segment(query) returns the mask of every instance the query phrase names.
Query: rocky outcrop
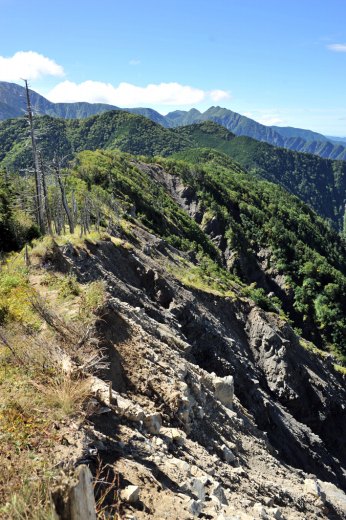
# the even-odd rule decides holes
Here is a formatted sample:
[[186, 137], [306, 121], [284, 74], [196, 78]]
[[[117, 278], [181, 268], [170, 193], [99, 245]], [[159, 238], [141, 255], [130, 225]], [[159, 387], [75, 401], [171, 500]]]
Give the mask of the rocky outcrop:
[[[85, 438], [86, 447], [96, 450], [97, 456], [112, 468], [119, 480], [120, 511], [132, 518], [180, 519], [197, 518], [233, 519], [280, 518], [296, 520], [310, 519], [345, 518], [346, 512], [344, 496], [346, 457], [343, 441], [346, 429], [346, 395], [342, 376], [333, 370], [332, 363], [303, 349], [298, 338], [288, 324], [276, 315], [264, 312], [249, 301], [226, 298], [185, 287], [164, 269], [165, 260], [173, 256], [174, 249], [142, 229], [136, 229], [136, 249], [114, 245], [111, 240], [89, 245], [77, 255], [69, 247], [61, 251], [65, 262], [81, 282], [104, 278], [107, 285], [108, 299], [95, 325], [101, 346], [108, 353], [109, 367], [94, 380], [93, 393], [102, 410], [89, 415]], [[88, 453], [89, 466], [93, 469], [96, 461]]]

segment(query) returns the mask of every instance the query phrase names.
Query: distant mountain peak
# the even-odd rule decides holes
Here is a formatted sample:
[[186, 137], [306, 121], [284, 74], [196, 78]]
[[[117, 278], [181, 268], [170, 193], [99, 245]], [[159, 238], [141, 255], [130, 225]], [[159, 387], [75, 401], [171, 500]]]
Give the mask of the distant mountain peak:
[[[31, 99], [35, 112], [39, 115], [49, 115], [66, 119], [80, 119], [112, 110], [121, 110], [136, 114], [141, 115], [167, 128], [174, 128], [199, 123], [206, 120], [210, 120], [224, 127], [235, 135], [245, 136], [277, 146], [300, 152], [311, 153], [326, 158], [341, 160], [346, 160], [346, 142], [341, 138], [330, 139], [313, 131], [289, 127], [267, 126], [231, 110], [218, 106], [211, 106], [202, 113], [194, 107], [189, 110], [177, 110], [170, 112], [165, 116], [151, 108], [140, 107], [136, 108], [121, 108], [107, 104], [82, 102], [68, 103], [53, 103], [31, 89]], [[22, 116], [26, 109], [25, 90], [23, 86], [14, 83], [0, 82], [0, 120]]]

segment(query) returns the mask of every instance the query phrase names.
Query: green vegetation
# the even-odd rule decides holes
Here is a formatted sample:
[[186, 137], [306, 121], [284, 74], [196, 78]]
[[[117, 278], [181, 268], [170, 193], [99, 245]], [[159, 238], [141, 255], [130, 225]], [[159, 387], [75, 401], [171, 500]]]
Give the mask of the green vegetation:
[[[32, 165], [27, 146], [27, 128], [20, 119], [0, 125], [1, 164], [9, 169], [0, 175], [0, 251], [6, 254], [2, 262], [0, 276], [0, 450], [9, 456], [11, 467], [0, 476], [0, 514], [11, 518], [32, 518], [28, 503], [38, 518], [51, 518], [48, 484], [55, 475], [49, 453], [63, 434], [54, 424], [64, 419], [82, 420], [90, 390], [87, 370], [97, 365], [99, 352], [85, 331], [91, 331], [96, 312], [105, 301], [105, 284], [100, 281], [82, 285], [65, 265], [61, 272], [54, 271], [54, 260], [65, 261], [58, 246], [66, 246], [77, 258], [101, 240], [107, 240], [110, 247], [136, 248], [139, 229], [148, 231], [172, 246], [162, 261], [166, 270], [186, 285], [198, 290], [240, 301], [242, 306], [257, 304], [268, 313], [275, 313], [291, 323], [299, 333], [301, 345], [317, 356], [335, 356], [335, 370], [345, 375], [346, 347], [346, 252], [344, 239], [309, 207], [277, 183], [298, 193], [335, 223], [339, 223], [341, 211], [341, 194], [344, 189], [344, 164], [296, 154], [245, 138], [236, 138], [225, 129], [210, 122], [175, 130], [163, 129], [144, 118], [121, 112], [109, 112], [83, 121], [64, 121], [42, 116], [36, 125], [42, 136], [40, 143], [47, 167], [45, 202], [51, 213], [49, 233], [37, 239], [34, 179], [30, 173], [24, 176], [21, 167]], [[54, 173], [54, 154], [70, 156], [59, 171], [60, 179]], [[63, 357], [74, 360], [71, 371], [62, 370]], [[74, 217], [73, 229], [69, 226], [68, 209]], [[174, 157], [152, 157], [155, 153], [168, 156], [174, 153]], [[9, 250], [18, 250], [25, 244], [25, 249], [9, 255]], [[135, 157], [115, 148], [135, 152]]]
[[5, 173], [0, 173], [0, 251], [11, 251], [22, 247], [24, 243], [38, 236], [39, 234], [37, 227], [30, 215], [26, 213], [20, 208], [16, 207], [15, 200], [15, 190], [13, 184], [6, 179]]
[[[243, 168], [283, 187], [299, 197], [324, 218], [328, 220], [339, 230], [343, 229], [344, 211], [344, 195], [346, 188], [346, 162], [323, 159], [313, 155], [303, 154], [280, 148], [246, 137], [236, 137], [225, 128], [211, 121], [173, 129], [167, 129], [142, 116], [120, 111], [110, 111], [105, 113], [82, 120], [64, 120], [44, 116], [37, 119], [36, 124], [37, 132], [40, 136], [40, 147], [43, 155], [48, 163], [56, 156], [61, 158], [65, 157], [65, 164], [74, 157], [75, 151], [105, 149], [118, 149], [132, 154], [150, 156], [171, 156], [190, 161], [202, 163], [196, 148], [208, 148], [225, 154], [241, 164]], [[32, 165], [28, 126], [24, 119], [14, 119], [0, 123], [0, 166], [5, 167], [10, 171], [18, 171]]]
[[[126, 228], [131, 237], [130, 223], [133, 219], [183, 252], [195, 252], [198, 275], [214, 289], [219, 290], [212, 280], [223, 278], [213, 272], [212, 265], [225, 269], [224, 248], [210, 239], [218, 234], [227, 245], [229, 270], [246, 284], [258, 283], [243, 291], [266, 309], [275, 312], [287, 312], [294, 325], [319, 346], [345, 352], [345, 247], [339, 236], [309, 208], [281, 188], [278, 184], [305, 200], [309, 205], [340, 229], [344, 215], [344, 195], [346, 188], [346, 163], [335, 162], [274, 147], [246, 137], [236, 137], [224, 128], [210, 121], [171, 130], [140, 116], [120, 111], [110, 111], [84, 120], [60, 120], [45, 116], [37, 119], [36, 125], [40, 138], [40, 147], [48, 167], [55, 155], [71, 157], [71, 162], [61, 171], [67, 204], [73, 200], [76, 227], [85, 237], [94, 225], [97, 230]], [[35, 196], [33, 178], [24, 179], [13, 173], [2, 177], [0, 198], [2, 250], [17, 248], [38, 233], [34, 225], [35, 209], [28, 201]], [[31, 163], [27, 126], [25, 120], [17, 119], [0, 123], [0, 163], [14, 173]], [[155, 159], [157, 165], [180, 177], [184, 183], [190, 186], [200, 202], [203, 219], [200, 226], [187, 214], [167, 191], [161, 171], [154, 172], [147, 160], [138, 154], [168, 156], [173, 154], [174, 160]], [[59, 188], [50, 180], [47, 199], [56, 214], [54, 227], [64, 239], [66, 219], [59, 209]], [[271, 270], [286, 281], [280, 288], [259, 265], [259, 252], [266, 249]], [[67, 280], [61, 294], [72, 292], [73, 280]], [[118, 152], [115, 148], [137, 154], [137, 158]], [[266, 297], [272, 291], [279, 300]], [[218, 231], [212, 232], [216, 222]], [[255, 270], [263, 272], [256, 277]]]
[[[338, 352], [341, 356], [346, 353], [346, 321], [345, 317], [346, 271], [345, 247], [340, 237], [320, 218], [297, 198], [288, 194], [282, 188], [241, 171], [237, 164], [232, 170], [229, 158], [227, 167], [219, 165], [212, 154], [211, 161], [203, 166], [188, 166], [186, 162], [161, 159], [157, 161], [173, 174], [181, 177], [185, 184], [192, 187], [198, 196], [210, 221], [214, 219], [227, 241], [228, 250], [233, 252], [233, 257], [238, 258], [231, 268], [244, 282], [252, 282], [251, 277], [260, 271], [258, 264], [258, 255], [261, 250], [268, 250], [271, 271], [285, 277], [285, 288], [280, 290], [273, 281], [252, 289], [252, 298], [268, 310], [282, 307], [288, 314], [294, 325], [302, 330], [304, 335], [318, 346]], [[277, 298], [271, 301], [265, 296], [269, 290], [274, 292]], [[204, 228], [208, 227], [205, 221]]]
[[[181, 251], [195, 253], [195, 265], [184, 274], [184, 282], [224, 293], [233, 291], [232, 282], [237, 281], [243, 283], [242, 295], [250, 297], [267, 311], [287, 314], [293, 325], [302, 331], [303, 336], [321, 348], [346, 354], [346, 325], [345, 316], [346, 272], [345, 247], [343, 241], [327, 224], [297, 198], [289, 194], [279, 186], [261, 179], [257, 174], [247, 173], [225, 153], [207, 148], [189, 148], [176, 154], [181, 160], [156, 158], [153, 165], [147, 159], [109, 150], [81, 151], [67, 170], [63, 170], [66, 198], [71, 201], [72, 194], [80, 209], [88, 201], [90, 212], [87, 234], [80, 239], [77, 225], [75, 236], [66, 237], [66, 229], [57, 240], [61, 243], [71, 240], [77, 244], [85, 239], [98, 240], [105, 228], [121, 230], [131, 238], [131, 222], [136, 221]], [[189, 186], [199, 201], [203, 219], [199, 226], [181, 207], [167, 191], [164, 181], [165, 171], [178, 176], [185, 185]], [[207, 144], [210, 134], [212, 140], [216, 140], [213, 122], [183, 129], [182, 139], [187, 140], [192, 133]], [[66, 278], [58, 289], [61, 298], [77, 295], [73, 279]], [[244, 138], [234, 138], [224, 129], [217, 127], [217, 133], [223, 135], [222, 146], [226, 149]], [[44, 257], [51, 245], [48, 238], [33, 246], [32, 255]], [[19, 183], [12, 182], [13, 197], [25, 207], [25, 201]], [[259, 255], [262, 250], [266, 251], [269, 274], [260, 267]], [[114, 122], [114, 113], [109, 112], [99, 117], [104, 121]], [[311, 167], [311, 161], [323, 161], [315, 157], [306, 156], [306, 172]], [[210, 239], [219, 234], [224, 244], [222, 248]], [[225, 269], [225, 247], [232, 261], [227, 260], [229, 273]], [[274, 279], [275, 275], [285, 280], [279, 288]], [[93, 239], [90, 225], [99, 227]], [[49, 196], [53, 201], [54, 188], [49, 188]], [[91, 125], [95, 118], [91, 118], [86, 124]], [[283, 155], [293, 153], [282, 150]], [[252, 141], [255, 151], [258, 144]], [[74, 120], [76, 128], [81, 123]], [[2, 315], [10, 312], [4, 309]]]
[[[225, 108], [219, 107], [211, 107], [203, 113], [195, 109], [187, 111], [177, 110], [164, 116], [149, 108], [138, 108], [124, 109], [129, 113], [141, 115], [166, 128], [171, 128], [211, 121], [221, 126], [239, 136], [245, 136], [277, 146], [300, 152], [308, 153], [335, 160], [346, 160], [346, 147], [341, 138], [328, 138], [318, 133], [309, 130], [287, 127], [267, 126]], [[119, 110], [116, 106], [99, 103], [87, 103], [83, 102], [67, 103], [53, 103], [31, 90], [32, 103], [38, 114], [67, 119], [79, 119], [86, 118], [109, 111]], [[26, 109], [25, 98], [25, 90], [22, 86], [12, 83], [0, 82], [0, 120], [21, 116]]]
[[[117, 149], [139, 155], [169, 155], [186, 147], [190, 144], [183, 138], [142, 116], [132, 114], [122, 111], [110, 111], [87, 119], [75, 120], [66, 120], [44, 116], [37, 119], [35, 123], [37, 133], [40, 137], [40, 148], [46, 160], [51, 161], [56, 155], [72, 159], [74, 152], [84, 150], [111, 149]], [[29, 132], [26, 120], [19, 118], [0, 123], [0, 165], [9, 168], [12, 172], [33, 165], [32, 153], [29, 144]]]
[[[246, 137], [236, 137], [218, 125], [209, 121], [200, 124], [177, 128], [175, 132], [185, 138], [194, 142], [195, 146], [212, 148], [227, 155], [237, 162], [248, 171], [282, 186], [291, 193], [298, 196], [320, 215], [329, 221], [339, 230], [343, 228], [344, 208], [344, 202], [346, 187], [346, 161], [332, 161], [308, 154], [303, 154], [280, 148]], [[174, 157], [194, 162], [199, 161], [198, 152], [191, 150], [186, 150], [174, 154]]]
[[[94, 312], [104, 301], [104, 284], [98, 281], [81, 286], [72, 276], [64, 278], [61, 274], [50, 271], [49, 275], [38, 263], [29, 268], [24, 265], [23, 251], [8, 257], [0, 272], [0, 451], [6, 462], [0, 476], [0, 518], [38, 520], [55, 519], [50, 494], [52, 482], [57, 483], [61, 477], [60, 471], [55, 465], [54, 448], [62, 443], [67, 425], [72, 418], [75, 423], [84, 420], [84, 406], [90, 395], [90, 379], [88, 375], [88, 362], [94, 366], [100, 355], [91, 339], [84, 334], [95, 318]], [[53, 240], [44, 238], [44, 254], [52, 252]], [[67, 369], [63, 364], [64, 358], [75, 360]], [[37, 258], [30, 248], [30, 258], [33, 264]]]
[[127, 216], [134, 211], [141, 222], [159, 236], [166, 239], [170, 244], [183, 250], [198, 250], [205, 251], [212, 257], [218, 257], [217, 250], [195, 222], [172, 199], [159, 184], [152, 179], [149, 174], [141, 169], [132, 158], [118, 152], [104, 151], [90, 152], [86, 151], [79, 154], [71, 171], [69, 183], [75, 187], [84, 186], [100, 194], [101, 198], [107, 200], [107, 194], [111, 193], [118, 206], [125, 208]]
[[269, 126], [261, 124], [249, 118], [222, 107], [211, 107], [203, 113], [195, 109], [188, 111], [176, 111], [168, 114], [165, 118], [166, 125], [172, 127], [178, 127], [195, 124], [202, 124], [205, 122], [212, 122], [223, 127], [238, 136], [244, 136], [276, 146], [283, 147], [290, 150], [317, 155], [318, 156], [335, 160], [346, 160], [346, 149], [344, 143], [336, 143], [322, 135], [308, 130], [286, 127]]

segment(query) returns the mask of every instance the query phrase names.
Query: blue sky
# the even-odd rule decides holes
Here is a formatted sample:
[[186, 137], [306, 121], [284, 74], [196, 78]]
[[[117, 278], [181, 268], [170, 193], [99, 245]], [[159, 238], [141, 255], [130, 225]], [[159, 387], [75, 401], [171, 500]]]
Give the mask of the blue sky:
[[149, 106], [163, 113], [178, 109], [187, 110], [192, 107], [204, 110], [213, 104], [223, 106], [267, 124], [308, 128], [330, 135], [346, 136], [346, 0], [340, 0], [164, 0], [61, 0], [54, 2], [38, 0], [0, 0], [0, 80], [20, 82], [20, 77], [29, 76], [32, 88], [54, 101], [75, 101], [106, 102], [120, 106]]

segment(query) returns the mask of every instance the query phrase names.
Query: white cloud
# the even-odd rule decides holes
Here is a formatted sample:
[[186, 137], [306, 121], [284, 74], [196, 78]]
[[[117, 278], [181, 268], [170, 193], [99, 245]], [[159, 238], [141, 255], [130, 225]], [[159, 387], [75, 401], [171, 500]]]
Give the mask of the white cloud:
[[210, 97], [212, 101], [217, 102], [225, 100], [230, 98], [231, 97], [229, 92], [221, 90], [213, 90], [209, 92], [209, 97]]
[[338, 44], [331, 44], [327, 46], [328, 49], [335, 52], [346, 52], [346, 44], [342, 44], [336, 43]]
[[117, 87], [111, 84], [89, 80], [79, 84], [69, 81], [64, 81], [55, 86], [46, 96], [53, 102], [66, 102], [85, 101], [93, 103], [98, 102], [110, 104], [123, 107], [129, 107], [157, 105], [170, 105], [174, 106], [189, 105], [195, 105], [206, 100], [218, 101], [229, 97], [229, 93], [221, 90], [206, 91], [186, 85], [182, 85], [176, 82], [155, 84], [150, 84], [144, 87], [137, 86], [129, 83], [122, 82]]
[[134, 66], [136, 66], [140, 64], [142, 62], [138, 59], [132, 59], [129, 61], [129, 65]]
[[20, 51], [9, 57], [0, 56], [0, 81], [18, 81], [22, 79], [35, 80], [43, 76], [64, 76], [64, 69], [54, 61], [34, 51]]

